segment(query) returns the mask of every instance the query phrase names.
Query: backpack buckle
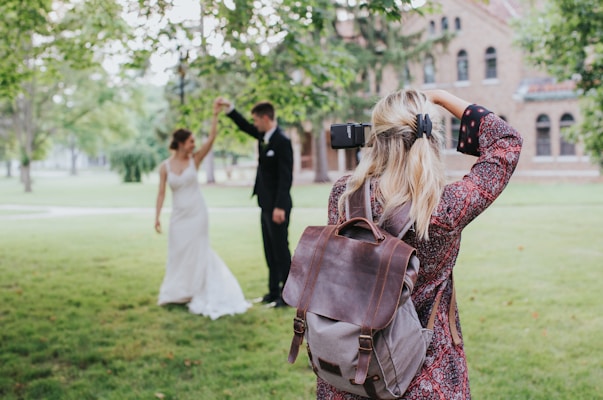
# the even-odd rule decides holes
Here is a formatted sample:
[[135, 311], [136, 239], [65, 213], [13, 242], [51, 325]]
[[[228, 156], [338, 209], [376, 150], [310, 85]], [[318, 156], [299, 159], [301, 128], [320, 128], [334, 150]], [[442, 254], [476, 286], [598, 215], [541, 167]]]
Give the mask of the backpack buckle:
[[298, 334], [303, 335], [305, 332], [305, 320], [301, 318], [297, 317], [295, 317], [294, 320], [293, 329], [296, 334]]
[[359, 351], [364, 352], [371, 352], [373, 349], [373, 340], [372, 336], [368, 335], [359, 335]]

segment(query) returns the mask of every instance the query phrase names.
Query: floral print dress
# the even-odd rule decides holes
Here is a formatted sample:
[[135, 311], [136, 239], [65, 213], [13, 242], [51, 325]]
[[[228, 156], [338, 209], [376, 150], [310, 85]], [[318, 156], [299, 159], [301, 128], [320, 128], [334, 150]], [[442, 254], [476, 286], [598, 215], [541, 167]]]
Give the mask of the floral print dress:
[[[461, 122], [458, 151], [479, 156], [469, 173], [460, 180], [445, 186], [440, 202], [432, 215], [429, 230], [430, 241], [419, 241], [411, 230], [407, 233], [404, 240], [417, 249], [421, 267], [412, 298], [423, 326], [427, 325], [432, 306], [437, 295], [442, 292], [435, 322], [433, 340], [428, 349], [424, 364], [401, 399], [418, 399], [465, 400], [470, 399], [468, 372], [463, 342], [455, 345], [450, 327], [449, 312], [453, 298], [452, 273], [459, 251], [462, 230], [491, 204], [505, 188], [518, 162], [522, 143], [521, 135], [504, 121], [483, 107], [472, 105], [465, 110]], [[317, 382], [317, 400], [358, 400], [364, 397], [340, 391], [318, 377]], [[329, 225], [344, 222], [338, 212], [338, 201], [345, 189], [349, 175], [338, 180], [333, 186], [329, 200]], [[378, 184], [378, 178], [371, 181], [371, 200], [375, 221], [381, 216], [382, 208], [374, 198], [375, 188]], [[453, 303], [456, 328], [462, 341], [462, 335], [457, 306]]]

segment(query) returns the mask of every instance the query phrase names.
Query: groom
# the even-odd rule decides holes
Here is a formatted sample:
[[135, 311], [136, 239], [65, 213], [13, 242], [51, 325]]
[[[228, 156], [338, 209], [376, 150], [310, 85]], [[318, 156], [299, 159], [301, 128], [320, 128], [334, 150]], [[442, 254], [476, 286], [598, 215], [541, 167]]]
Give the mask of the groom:
[[233, 104], [227, 100], [219, 97], [218, 101], [226, 108], [226, 114], [238, 127], [242, 131], [257, 139], [259, 158], [254, 188], [252, 195], [257, 195], [258, 204], [261, 209], [261, 224], [265, 256], [269, 271], [269, 292], [261, 299], [265, 303], [275, 303], [275, 307], [285, 307], [286, 305], [281, 296], [282, 289], [288, 276], [291, 262], [291, 257], [288, 240], [288, 230], [290, 213], [292, 208], [292, 202], [290, 191], [292, 185], [293, 153], [290, 139], [283, 134], [276, 121], [274, 106], [268, 102], [257, 103], [251, 110], [253, 125], [235, 109]]

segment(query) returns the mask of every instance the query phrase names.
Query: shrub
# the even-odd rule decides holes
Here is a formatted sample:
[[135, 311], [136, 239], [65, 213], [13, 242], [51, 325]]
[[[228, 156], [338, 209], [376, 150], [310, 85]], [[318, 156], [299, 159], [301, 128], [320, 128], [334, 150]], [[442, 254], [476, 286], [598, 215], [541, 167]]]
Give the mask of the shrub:
[[152, 148], [145, 144], [135, 144], [112, 150], [110, 154], [110, 159], [111, 169], [116, 171], [121, 174], [124, 182], [141, 182], [143, 173], [144, 175], [154, 170], [157, 165], [157, 154]]

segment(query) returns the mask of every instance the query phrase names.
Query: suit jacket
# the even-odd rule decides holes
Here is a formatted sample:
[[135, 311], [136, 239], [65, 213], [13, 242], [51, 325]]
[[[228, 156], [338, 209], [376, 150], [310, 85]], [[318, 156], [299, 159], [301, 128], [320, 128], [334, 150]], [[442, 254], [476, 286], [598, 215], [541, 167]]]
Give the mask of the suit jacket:
[[254, 187], [252, 195], [257, 195], [259, 208], [270, 211], [276, 207], [289, 211], [292, 207], [292, 201], [290, 191], [292, 185], [293, 153], [290, 139], [286, 137], [278, 126], [267, 144], [263, 144], [263, 134], [252, 124], [234, 109], [227, 116], [244, 132], [258, 140], [259, 159]]

